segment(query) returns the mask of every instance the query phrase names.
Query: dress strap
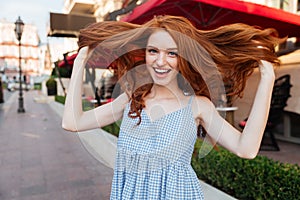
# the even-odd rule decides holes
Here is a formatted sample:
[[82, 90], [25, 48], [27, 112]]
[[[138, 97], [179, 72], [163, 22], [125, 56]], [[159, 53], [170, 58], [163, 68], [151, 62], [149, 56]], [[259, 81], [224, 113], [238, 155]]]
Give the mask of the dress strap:
[[189, 100], [188, 105], [191, 105], [194, 98], [194, 94], [193, 96], [192, 94]]

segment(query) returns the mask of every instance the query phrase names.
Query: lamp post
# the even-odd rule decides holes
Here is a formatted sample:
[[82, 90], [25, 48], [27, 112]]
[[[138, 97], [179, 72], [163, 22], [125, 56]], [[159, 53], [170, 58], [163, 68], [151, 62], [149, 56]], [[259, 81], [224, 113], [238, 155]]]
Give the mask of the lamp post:
[[21, 59], [21, 39], [23, 31], [24, 25], [23, 21], [21, 20], [20, 15], [15, 23], [15, 33], [17, 38], [19, 42], [19, 102], [18, 113], [24, 113], [25, 111], [23, 104], [24, 104], [23, 99], [22, 82], [22, 76]]

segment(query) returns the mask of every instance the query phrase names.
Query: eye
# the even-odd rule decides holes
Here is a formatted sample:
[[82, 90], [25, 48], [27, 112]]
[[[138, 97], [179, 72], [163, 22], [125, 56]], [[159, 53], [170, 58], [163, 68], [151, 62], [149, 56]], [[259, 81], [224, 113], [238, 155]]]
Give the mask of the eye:
[[158, 50], [153, 48], [147, 48], [147, 52], [153, 55], [153, 54], [157, 54], [158, 52]]
[[178, 56], [178, 52], [170, 51], [168, 53], [169, 58], [170, 57], [177, 57]]

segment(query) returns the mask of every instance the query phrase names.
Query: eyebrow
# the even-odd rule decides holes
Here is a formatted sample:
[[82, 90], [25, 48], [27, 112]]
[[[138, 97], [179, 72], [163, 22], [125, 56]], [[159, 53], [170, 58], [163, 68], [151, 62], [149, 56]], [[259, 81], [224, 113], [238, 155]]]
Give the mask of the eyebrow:
[[155, 48], [161, 50], [178, 50], [178, 48], [176, 47], [169, 48], [165, 49], [161, 49], [157, 47], [150, 45], [149, 45], [145, 48]]

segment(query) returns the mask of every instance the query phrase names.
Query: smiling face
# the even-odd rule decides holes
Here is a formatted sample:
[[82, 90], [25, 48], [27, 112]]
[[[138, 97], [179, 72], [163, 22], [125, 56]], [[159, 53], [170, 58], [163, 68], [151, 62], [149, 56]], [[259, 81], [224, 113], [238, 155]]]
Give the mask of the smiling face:
[[177, 46], [175, 42], [169, 33], [163, 30], [160, 30], [155, 32], [149, 37], [146, 50], [146, 61], [147, 67], [155, 84], [165, 86], [175, 81], [177, 82], [176, 77], [178, 73], [178, 51]]

